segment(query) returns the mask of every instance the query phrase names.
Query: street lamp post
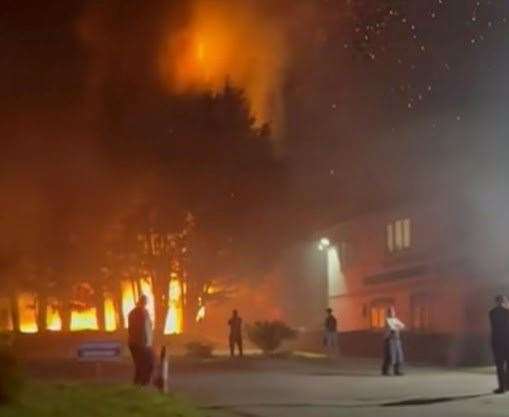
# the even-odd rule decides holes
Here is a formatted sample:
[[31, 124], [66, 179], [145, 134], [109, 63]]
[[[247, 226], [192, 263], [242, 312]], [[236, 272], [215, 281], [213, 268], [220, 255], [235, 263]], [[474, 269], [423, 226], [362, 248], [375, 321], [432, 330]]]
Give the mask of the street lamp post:
[[330, 239], [326, 237], [322, 237], [318, 243], [318, 250], [324, 254], [324, 262], [321, 264], [324, 265], [325, 275], [324, 285], [322, 285], [322, 289], [324, 296], [323, 300], [324, 304], [322, 307], [326, 308], [329, 307], [329, 269], [328, 252], [331, 247], [331, 243]]

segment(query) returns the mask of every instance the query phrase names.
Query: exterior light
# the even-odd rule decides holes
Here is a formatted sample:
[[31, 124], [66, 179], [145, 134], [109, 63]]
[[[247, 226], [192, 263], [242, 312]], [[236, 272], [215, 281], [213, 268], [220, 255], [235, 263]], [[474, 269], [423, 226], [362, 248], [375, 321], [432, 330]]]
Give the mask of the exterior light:
[[318, 249], [321, 251], [322, 251], [330, 246], [330, 241], [329, 239], [324, 237], [325, 238], [321, 238], [318, 245]]

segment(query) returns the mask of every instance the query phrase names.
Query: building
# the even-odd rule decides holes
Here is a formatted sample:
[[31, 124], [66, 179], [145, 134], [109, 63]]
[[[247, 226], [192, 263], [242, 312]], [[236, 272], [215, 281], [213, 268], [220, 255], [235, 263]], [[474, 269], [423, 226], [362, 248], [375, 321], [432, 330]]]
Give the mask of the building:
[[445, 201], [428, 204], [410, 204], [387, 210], [373, 212], [350, 219], [322, 232], [316, 239], [323, 254], [326, 267], [325, 275], [328, 303], [339, 319], [344, 352], [354, 354], [378, 355], [380, 348], [380, 333], [388, 307], [395, 306], [398, 315], [407, 326], [406, 343], [410, 359], [453, 364], [486, 362], [490, 357], [488, 338], [489, 334], [488, 312], [497, 293], [509, 294], [509, 271], [507, 259], [509, 252], [509, 222], [506, 215], [496, 211], [478, 210], [475, 205]]

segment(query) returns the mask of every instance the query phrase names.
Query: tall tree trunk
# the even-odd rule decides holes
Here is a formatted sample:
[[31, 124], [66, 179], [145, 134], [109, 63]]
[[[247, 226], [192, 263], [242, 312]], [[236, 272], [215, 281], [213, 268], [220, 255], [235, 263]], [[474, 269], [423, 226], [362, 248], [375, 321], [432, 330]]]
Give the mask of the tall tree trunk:
[[103, 292], [100, 290], [96, 292], [96, 314], [98, 329], [100, 331], [105, 331], [106, 324], [105, 317], [105, 298]]
[[120, 331], [125, 329], [125, 323], [122, 305], [122, 298], [123, 296], [121, 283], [119, 286], [119, 290], [113, 294], [114, 302], [115, 309], [117, 317], [117, 330], [121, 330]]
[[38, 331], [41, 333], [47, 331], [47, 311], [48, 307], [47, 296], [41, 293], [37, 297], [37, 321]]
[[168, 281], [165, 274], [155, 272], [152, 276], [152, 286], [154, 297], [155, 321], [154, 326], [155, 336], [159, 342], [163, 338], [166, 318], [168, 299], [167, 293], [168, 291]]
[[201, 287], [193, 284], [187, 279], [187, 292], [184, 300], [184, 317], [183, 324], [184, 322], [184, 327], [183, 331], [187, 333], [192, 332], [196, 327], [196, 316], [198, 312], [199, 306], [199, 302], [198, 304], [199, 297], [204, 295]]
[[140, 290], [138, 281], [135, 279], [131, 278], [130, 280], [132, 291], [134, 302], [134, 304], [136, 304], [141, 294], [140, 295]]
[[13, 332], [19, 332], [20, 330], [19, 305], [18, 307], [18, 297], [15, 291], [10, 294], [9, 301], [10, 305], [11, 321], [12, 319]]
[[70, 306], [67, 302], [63, 302], [59, 309], [60, 311], [60, 315], [62, 322], [62, 330], [66, 332], [70, 332], [71, 328], [71, 314], [72, 312]]

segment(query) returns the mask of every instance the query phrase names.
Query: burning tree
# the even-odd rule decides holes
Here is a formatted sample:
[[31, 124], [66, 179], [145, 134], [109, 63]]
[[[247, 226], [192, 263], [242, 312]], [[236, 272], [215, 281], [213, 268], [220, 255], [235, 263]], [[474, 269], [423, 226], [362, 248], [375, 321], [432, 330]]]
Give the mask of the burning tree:
[[141, 254], [141, 268], [147, 271], [151, 281], [155, 314], [155, 326], [157, 333], [162, 334], [166, 330], [170, 333], [180, 333], [183, 328], [183, 300], [186, 294], [187, 281], [186, 261], [189, 251], [189, 238], [194, 227], [194, 217], [187, 212], [182, 230], [175, 233], [151, 227], [147, 232], [139, 233], [137, 237]]
[[[57, 172], [54, 182], [67, 188], [57, 191], [50, 204], [32, 204], [44, 208], [43, 212], [31, 213], [17, 223], [12, 221], [20, 207], [10, 207], [9, 222], [0, 217], [0, 228], [11, 239], [0, 252], [8, 262], [0, 271], [4, 284], [0, 289], [0, 313], [9, 317], [7, 328], [29, 332], [71, 330], [120, 330], [126, 328], [125, 318], [141, 293], [149, 294], [150, 308], [158, 334], [190, 331], [196, 323], [205, 317], [206, 306], [232, 295], [232, 281], [247, 277], [265, 255], [256, 249], [273, 242], [271, 223], [259, 218], [256, 229], [251, 227], [253, 209], [262, 205], [266, 208], [278, 178], [279, 166], [273, 156], [268, 126], [259, 127], [250, 113], [249, 105], [242, 92], [226, 81], [223, 91], [162, 98], [142, 105], [150, 110], [133, 107], [117, 108], [102, 149], [117, 176], [110, 177], [111, 171], [95, 182], [88, 180], [88, 175], [69, 175], [69, 171]], [[147, 136], [147, 126], [151, 127], [153, 134]]]

